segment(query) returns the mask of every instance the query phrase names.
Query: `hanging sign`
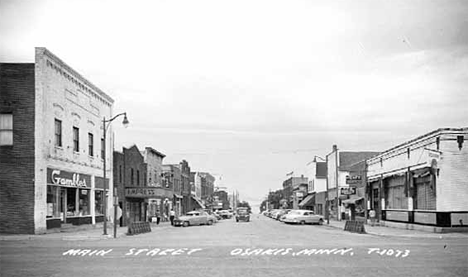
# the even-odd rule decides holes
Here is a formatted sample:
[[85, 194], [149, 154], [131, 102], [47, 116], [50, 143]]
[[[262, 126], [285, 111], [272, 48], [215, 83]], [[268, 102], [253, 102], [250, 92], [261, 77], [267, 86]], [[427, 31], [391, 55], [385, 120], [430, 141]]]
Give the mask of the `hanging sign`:
[[344, 188], [340, 188], [341, 195], [355, 195], [356, 193], [356, 188], [354, 187], [346, 187]]
[[360, 175], [350, 175], [346, 176], [346, 184], [353, 185], [358, 185], [362, 183], [362, 176]]

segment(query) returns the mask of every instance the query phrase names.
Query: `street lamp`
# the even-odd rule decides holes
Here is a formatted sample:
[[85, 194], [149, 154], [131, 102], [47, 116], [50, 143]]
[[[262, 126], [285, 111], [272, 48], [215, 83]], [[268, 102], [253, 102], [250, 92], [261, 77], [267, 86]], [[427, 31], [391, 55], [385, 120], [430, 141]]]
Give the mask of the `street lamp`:
[[[117, 115], [108, 120], [104, 117], [102, 121], [103, 127], [103, 161], [103, 167], [104, 189], [104, 209], [103, 234], [107, 236], [107, 193], [106, 172], [106, 134], [107, 130], [110, 125], [110, 123], [118, 117], [122, 115], [124, 116], [122, 123], [125, 128], [127, 128], [129, 123], [126, 113], [121, 113]], [[114, 225], [114, 238], [116, 235], [116, 228], [115, 224], [116, 214], [115, 212]], [[114, 195], [116, 195], [116, 190], [114, 186]], [[107, 127], [106, 125], [107, 122]], [[115, 208], [116, 210], [116, 205]]]

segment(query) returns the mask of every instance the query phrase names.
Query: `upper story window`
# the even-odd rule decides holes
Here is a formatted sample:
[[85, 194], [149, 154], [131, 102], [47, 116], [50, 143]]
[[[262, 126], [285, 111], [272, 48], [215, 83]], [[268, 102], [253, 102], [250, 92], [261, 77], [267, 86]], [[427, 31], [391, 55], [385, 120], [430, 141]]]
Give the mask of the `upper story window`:
[[119, 165], [119, 183], [122, 183], [122, 165]]
[[88, 148], [89, 154], [90, 156], [94, 156], [94, 140], [93, 135], [92, 133], [88, 133]]
[[136, 173], [137, 181], [137, 186], [141, 185], [140, 184], [140, 172], [141, 171], [137, 170], [137, 175]]
[[104, 159], [105, 157], [105, 143], [104, 138], [101, 138], [101, 158]]
[[3, 145], [13, 145], [13, 116], [11, 113], [7, 114], [6, 113], [4, 114], [0, 114], [0, 146]]
[[131, 185], [134, 185], [134, 170], [135, 169], [131, 168]]
[[79, 152], [79, 128], [75, 127], [73, 127], [73, 151], [78, 152]]
[[62, 121], [57, 119], [55, 119], [55, 146], [63, 147], [62, 146]]

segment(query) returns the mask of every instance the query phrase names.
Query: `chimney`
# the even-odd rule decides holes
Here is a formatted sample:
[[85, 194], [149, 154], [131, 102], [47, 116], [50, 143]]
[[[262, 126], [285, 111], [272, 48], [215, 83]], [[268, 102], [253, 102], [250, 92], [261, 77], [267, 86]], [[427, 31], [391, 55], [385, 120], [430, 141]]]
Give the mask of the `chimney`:
[[337, 145], [333, 145], [332, 147], [332, 151], [335, 152], [337, 151]]

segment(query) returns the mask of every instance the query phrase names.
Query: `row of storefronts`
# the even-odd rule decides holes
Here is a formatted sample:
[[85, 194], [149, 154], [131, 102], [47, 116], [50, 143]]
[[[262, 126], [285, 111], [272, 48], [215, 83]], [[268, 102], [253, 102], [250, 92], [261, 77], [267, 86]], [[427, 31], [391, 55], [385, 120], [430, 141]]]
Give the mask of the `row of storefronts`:
[[[317, 213], [338, 220], [370, 220], [384, 224], [399, 224], [406, 228], [412, 228], [416, 225], [424, 225], [444, 228], [468, 227], [468, 207], [465, 202], [468, 197], [468, 150], [466, 146], [468, 135], [468, 128], [443, 128], [431, 132], [382, 152], [361, 152], [341, 151], [334, 145], [332, 151], [321, 161], [315, 160], [309, 164], [312, 169], [307, 175], [308, 181], [308, 194], [299, 197], [299, 208], [313, 210]], [[323, 169], [321, 174], [318, 167], [322, 168], [326, 165], [325, 185], [323, 181]], [[301, 191], [299, 184], [295, 191]]]
[[114, 100], [55, 55], [45, 48], [35, 48], [35, 63], [0, 63], [0, 85], [2, 89], [0, 96], [0, 123], [8, 129], [0, 137], [0, 233], [20, 233], [41, 234], [52, 228], [59, 228], [68, 225], [94, 224], [105, 221], [113, 222], [114, 209], [118, 209], [122, 215], [117, 223], [123, 225], [137, 221], [152, 221], [158, 214], [163, 221], [173, 209], [177, 215], [196, 209], [204, 208], [201, 199], [192, 193], [191, 171], [187, 161], [182, 161], [178, 164], [163, 166], [162, 162], [165, 155], [150, 147], [141, 151], [135, 146], [114, 152], [114, 135], [110, 121], [114, 119], [113, 108]]

